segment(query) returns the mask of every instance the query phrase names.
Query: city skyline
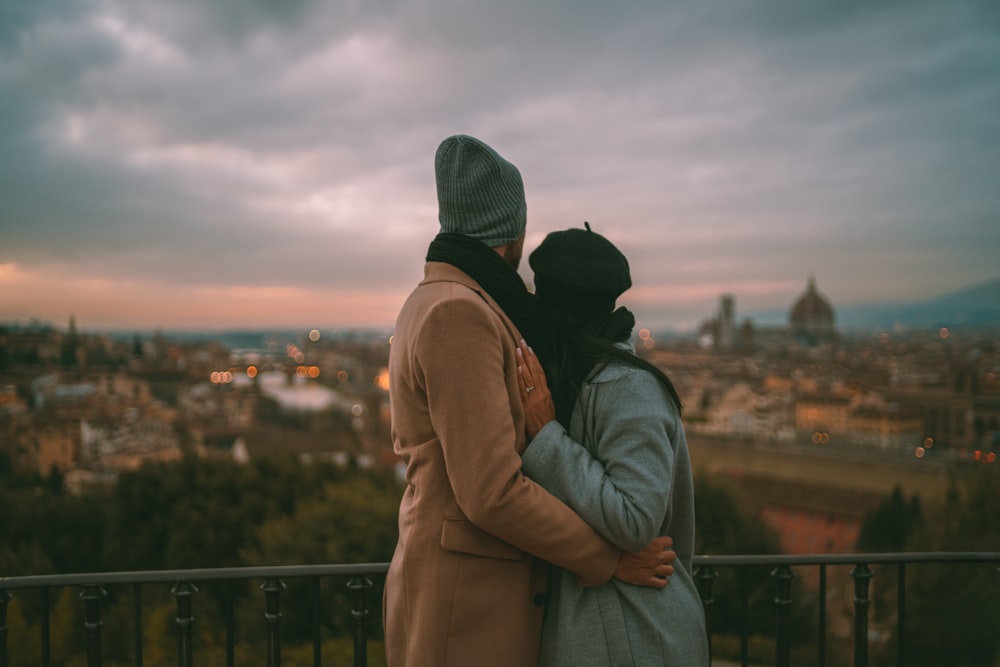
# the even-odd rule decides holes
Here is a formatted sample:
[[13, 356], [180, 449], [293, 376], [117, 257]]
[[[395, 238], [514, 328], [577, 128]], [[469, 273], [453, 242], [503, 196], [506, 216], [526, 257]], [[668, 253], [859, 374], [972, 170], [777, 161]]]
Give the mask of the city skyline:
[[635, 286], [622, 298], [649, 327], [693, 327], [715, 312], [720, 294], [734, 293], [740, 312], [787, 309], [812, 279], [836, 307], [926, 299], [997, 278], [1000, 124], [994, 111], [1000, 101], [1000, 9], [974, 1], [819, 7], [790, 2], [754, 5], [625, 2], [606, 6], [572, 2], [526, 3], [293, 3], [268, 5], [46, 0], [0, 12], [0, 321], [38, 319], [62, 323], [72, 315], [83, 329], [391, 326], [399, 305], [421, 275], [424, 249], [437, 230], [432, 154], [443, 137], [460, 132], [482, 137], [522, 170], [528, 205], [528, 252], [550, 231], [589, 222], [623, 249], [631, 261]]

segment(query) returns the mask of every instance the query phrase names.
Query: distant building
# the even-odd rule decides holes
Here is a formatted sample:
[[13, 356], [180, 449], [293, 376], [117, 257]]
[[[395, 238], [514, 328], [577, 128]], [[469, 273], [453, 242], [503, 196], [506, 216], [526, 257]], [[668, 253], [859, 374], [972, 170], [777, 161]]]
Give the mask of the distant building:
[[812, 433], [816, 437], [826, 439], [815, 442], [817, 444], [826, 444], [829, 440], [830, 434], [841, 435], [847, 432], [852, 396], [851, 392], [839, 391], [827, 391], [802, 395], [797, 398], [795, 406], [795, 427], [798, 432], [808, 434]]
[[902, 408], [898, 403], [886, 401], [882, 395], [870, 392], [841, 390], [809, 393], [799, 396], [795, 404], [795, 429], [804, 440], [810, 439], [813, 444], [838, 446], [844, 444], [859, 445], [883, 449], [917, 448], [925, 438], [922, 420], [914, 411]]
[[837, 339], [834, 311], [828, 299], [816, 289], [815, 279], [810, 277], [807, 289], [795, 302], [790, 311], [789, 320], [789, 333], [795, 341], [802, 345], [811, 346], [823, 343], [833, 342]]
[[704, 346], [720, 351], [729, 351], [750, 348], [753, 343], [753, 324], [748, 320], [738, 327], [736, 323], [735, 310], [735, 297], [731, 294], [725, 294], [720, 297], [719, 311], [715, 318], [703, 322], [700, 329], [699, 334]]
[[908, 386], [890, 387], [885, 390], [886, 399], [902, 406], [909, 412], [919, 415], [928, 444], [965, 451], [974, 457], [977, 452], [1000, 452], [1000, 394], [993, 386], [981, 384], [975, 370], [959, 364], [948, 373], [945, 383], [926, 386]]
[[755, 326], [751, 319], [746, 319], [737, 327], [735, 311], [735, 297], [731, 294], [724, 294], [720, 297], [719, 312], [713, 318], [703, 322], [699, 330], [699, 336], [704, 347], [721, 351], [748, 350], [761, 346], [796, 344], [800, 346], [809, 347], [837, 341], [839, 336], [835, 326], [835, 313], [830, 301], [817, 290], [815, 279], [810, 276], [806, 291], [795, 300], [790, 308], [787, 326]]
[[733, 348], [735, 344], [735, 301], [733, 295], [729, 294], [724, 294], [720, 300], [720, 312], [717, 322], [716, 333], [714, 342], [717, 349], [729, 350]]
[[40, 475], [49, 475], [54, 468], [64, 473], [74, 467], [79, 457], [79, 431], [73, 424], [57, 423], [35, 431], [28, 441], [29, 446], [28, 450], [29, 458], [27, 468], [32, 468]]
[[830, 301], [816, 289], [816, 280], [810, 276], [805, 292], [794, 301], [788, 315], [788, 326], [755, 326], [752, 320], [746, 318], [741, 325], [736, 325], [736, 298], [731, 294], [723, 294], [719, 299], [719, 312], [711, 319], [703, 321], [698, 332], [702, 346], [722, 352], [738, 350], [748, 351], [761, 346], [786, 346], [790, 344], [809, 347], [836, 342], [839, 337], [836, 327], [836, 318]]
[[884, 449], [909, 449], [915, 451], [925, 442], [923, 422], [919, 415], [894, 403], [883, 403], [857, 405], [850, 415], [849, 435], [856, 444]]

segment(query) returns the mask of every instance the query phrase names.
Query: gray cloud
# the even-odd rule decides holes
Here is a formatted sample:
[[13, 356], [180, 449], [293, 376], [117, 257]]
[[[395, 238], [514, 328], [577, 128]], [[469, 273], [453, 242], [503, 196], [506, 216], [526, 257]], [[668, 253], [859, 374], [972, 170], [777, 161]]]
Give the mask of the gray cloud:
[[[73, 267], [89, 275], [195, 285], [334, 285], [405, 291], [435, 226], [432, 156], [438, 140], [455, 131], [481, 135], [521, 167], [526, 182], [532, 237], [589, 219], [629, 251], [638, 276], [663, 286], [797, 284], [815, 272], [835, 300], [882, 300], [872, 284], [903, 299], [958, 287], [994, 275], [1000, 195], [991, 181], [1000, 170], [1000, 125], [994, 112], [1000, 99], [1000, 12], [982, 1], [857, 4], [741, 3], [424, 2], [132, 2], [98, 0], [88, 3], [7, 3], [0, 13], [0, 264]], [[670, 310], [669, 294], [651, 308]], [[920, 266], [925, 260], [941, 263], [933, 273]]]

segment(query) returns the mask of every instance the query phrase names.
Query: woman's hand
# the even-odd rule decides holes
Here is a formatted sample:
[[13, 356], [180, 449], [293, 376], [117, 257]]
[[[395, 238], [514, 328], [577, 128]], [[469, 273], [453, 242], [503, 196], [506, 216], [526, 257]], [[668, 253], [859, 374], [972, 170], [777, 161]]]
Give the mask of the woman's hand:
[[541, 365], [536, 355], [522, 338], [516, 351], [518, 359], [518, 370], [520, 393], [526, 419], [526, 429], [529, 439], [533, 439], [546, 424], [556, 419], [556, 413], [551, 394], [547, 385], [545, 375]]

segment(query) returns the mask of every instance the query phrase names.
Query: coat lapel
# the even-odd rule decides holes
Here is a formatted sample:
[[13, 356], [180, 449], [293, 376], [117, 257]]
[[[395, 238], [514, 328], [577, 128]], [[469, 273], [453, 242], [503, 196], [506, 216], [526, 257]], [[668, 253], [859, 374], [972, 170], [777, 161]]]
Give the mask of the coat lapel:
[[425, 279], [419, 284], [427, 284], [437, 282], [449, 282], [461, 284], [478, 294], [484, 301], [500, 317], [514, 342], [521, 340], [521, 334], [506, 313], [488, 293], [485, 289], [465, 273], [453, 265], [442, 262], [427, 262], [425, 266]]

